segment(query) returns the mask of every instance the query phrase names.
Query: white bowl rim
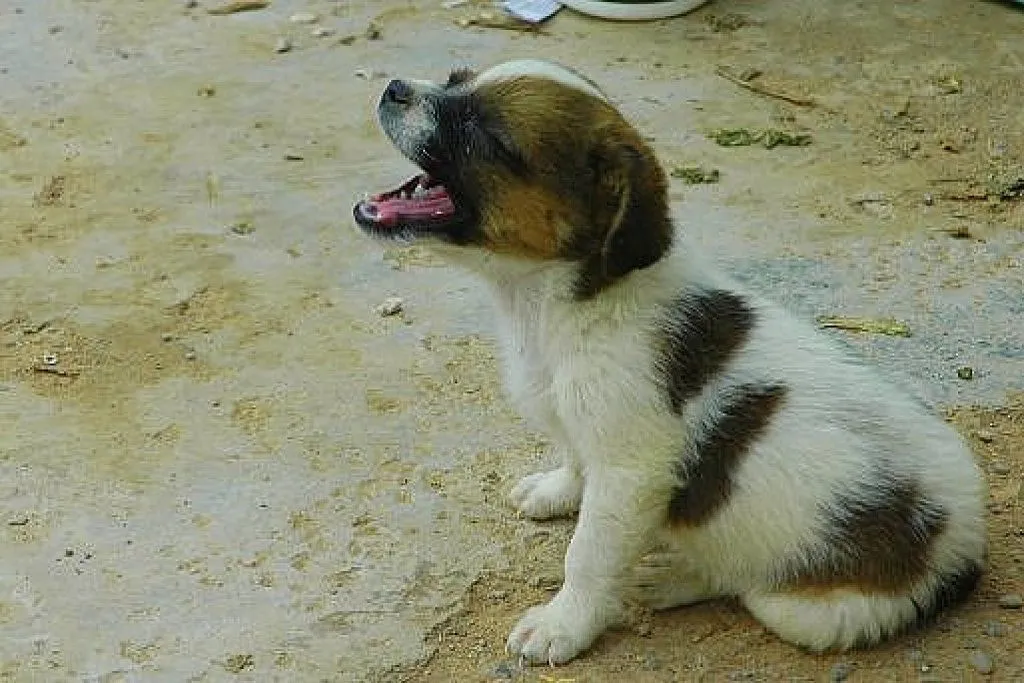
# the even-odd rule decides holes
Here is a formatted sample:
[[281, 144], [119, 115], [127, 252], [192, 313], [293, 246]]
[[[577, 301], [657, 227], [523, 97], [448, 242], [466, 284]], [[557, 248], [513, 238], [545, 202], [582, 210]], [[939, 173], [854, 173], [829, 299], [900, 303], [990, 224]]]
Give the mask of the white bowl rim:
[[561, 4], [582, 13], [605, 19], [628, 21], [641, 21], [668, 18], [684, 14], [708, 3], [711, 0], [655, 0], [650, 2], [636, 3], [624, 3], [611, 0], [560, 0]]

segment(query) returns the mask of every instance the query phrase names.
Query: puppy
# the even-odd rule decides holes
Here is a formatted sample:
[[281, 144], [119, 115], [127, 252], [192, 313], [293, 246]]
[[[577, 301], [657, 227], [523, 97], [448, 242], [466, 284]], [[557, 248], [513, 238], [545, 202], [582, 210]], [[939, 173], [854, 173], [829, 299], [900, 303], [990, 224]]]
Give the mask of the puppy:
[[578, 513], [577, 526], [567, 551], [563, 586], [550, 602], [527, 611], [509, 635], [506, 649], [531, 662], [565, 663], [585, 649], [617, 618], [633, 586], [658, 609], [733, 595], [778, 636], [815, 652], [871, 644], [920, 622], [967, 594], [980, 577], [986, 553], [982, 479], [969, 451], [952, 428], [806, 324], [712, 269], [676, 232], [668, 205], [665, 175], [649, 146], [592, 81], [557, 64], [530, 60], [504, 63], [480, 73], [458, 69], [443, 83], [395, 80], [386, 87], [378, 106], [379, 123], [398, 150], [424, 171], [400, 187], [356, 204], [353, 217], [364, 232], [381, 239], [423, 242], [482, 278], [495, 302], [507, 389], [518, 408], [558, 445], [561, 467], [524, 478], [510, 493], [517, 509], [537, 520]]

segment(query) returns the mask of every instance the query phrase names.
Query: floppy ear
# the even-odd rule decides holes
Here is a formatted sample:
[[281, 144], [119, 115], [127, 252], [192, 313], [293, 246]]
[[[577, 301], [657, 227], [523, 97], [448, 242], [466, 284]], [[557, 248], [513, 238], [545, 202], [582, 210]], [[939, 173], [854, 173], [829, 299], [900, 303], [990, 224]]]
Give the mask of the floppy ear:
[[665, 178], [653, 154], [633, 143], [612, 138], [598, 145], [590, 157], [593, 185], [590, 189], [591, 205], [591, 221], [596, 252], [588, 255], [580, 294], [584, 298], [591, 296], [603, 287], [635, 270], [646, 268], [656, 262], [671, 245], [672, 229], [667, 207]]

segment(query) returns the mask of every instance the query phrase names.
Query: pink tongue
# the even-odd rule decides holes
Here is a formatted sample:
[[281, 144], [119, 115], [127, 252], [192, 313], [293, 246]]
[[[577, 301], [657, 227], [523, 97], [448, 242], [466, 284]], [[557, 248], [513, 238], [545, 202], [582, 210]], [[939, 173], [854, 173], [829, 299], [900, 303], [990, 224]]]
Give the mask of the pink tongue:
[[390, 225], [409, 219], [433, 219], [453, 215], [455, 210], [454, 204], [443, 186], [437, 186], [428, 190], [418, 198], [408, 198], [394, 197], [385, 199], [373, 198], [369, 202], [376, 210], [375, 220], [379, 223]]

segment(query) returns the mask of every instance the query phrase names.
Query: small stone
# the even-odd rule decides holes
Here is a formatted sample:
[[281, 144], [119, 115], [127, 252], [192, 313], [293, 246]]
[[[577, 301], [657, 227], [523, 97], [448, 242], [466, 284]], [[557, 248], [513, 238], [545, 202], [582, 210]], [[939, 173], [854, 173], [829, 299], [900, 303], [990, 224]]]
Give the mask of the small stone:
[[298, 12], [291, 15], [289, 19], [292, 23], [301, 24], [310, 24], [315, 23], [320, 19], [316, 14], [309, 12]]
[[496, 589], [488, 592], [487, 596], [490, 601], [495, 602], [500, 602], [505, 600], [508, 596], [508, 591], [501, 589]]
[[184, 354], [184, 356], [185, 360], [192, 361], [196, 359], [197, 358], [197, 354], [193, 351], [189, 351]]
[[213, 97], [216, 93], [216, 88], [211, 85], [202, 85], [197, 90], [197, 95], [201, 97]]
[[317, 26], [311, 31], [311, 35], [316, 38], [321, 38], [328, 37], [335, 34], [335, 30], [331, 28], [321, 26]]
[[510, 680], [514, 678], [515, 672], [511, 664], [507, 662], [502, 662], [493, 667], [490, 673], [490, 677], [495, 679]]
[[969, 380], [973, 379], [974, 375], [973, 367], [967, 366], [963, 366], [957, 369], [956, 373], [958, 377], [963, 380]]
[[640, 637], [646, 638], [651, 636], [653, 632], [653, 628], [650, 622], [645, 621], [637, 625], [636, 632]]
[[969, 657], [969, 661], [972, 667], [979, 673], [983, 675], [988, 675], [992, 673], [994, 669], [994, 663], [992, 657], [982, 650], [974, 650]]
[[999, 608], [1010, 610], [1017, 610], [1024, 607], [1024, 597], [1020, 594], [1013, 593], [1001, 595], [998, 601]]
[[166, 343], [167, 342], [171, 342], [174, 338], [172, 334], [170, 333], [166, 333], [166, 332], [161, 335], [161, 340]]
[[934, 196], [930, 193], [926, 193], [923, 198], [923, 203], [927, 206], [932, 206], [934, 203]]
[[401, 312], [404, 307], [404, 300], [399, 297], [389, 297], [376, 307], [375, 310], [377, 314], [383, 317], [388, 317], [393, 316]]
[[991, 432], [984, 430], [979, 430], [976, 434], [977, 438], [984, 443], [992, 443], [994, 440], [994, 436]]
[[1007, 631], [1006, 625], [1001, 622], [993, 620], [985, 622], [983, 628], [983, 632], [986, 636], [993, 637], [1001, 637], [1005, 635]]
[[284, 160], [289, 161], [304, 161], [304, 156], [302, 153], [295, 151], [286, 151], [283, 156]]
[[55, 35], [62, 32], [64, 29], [64, 27], [60, 25], [53, 25], [48, 28], [48, 34]]
[[292, 50], [293, 44], [291, 40], [286, 37], [282, 37], [277, 39], [275, 43], [274, 48], [275, 53], [281, 54], [286, 53]]
[[385, 72], [363, 69], [361, 68], [354, 71], [355, 76], [364, 80], [373, 80], [383, 78], [387, 75]]
[[835, 683], [840, 683], [847, 680], [853, 671], [853, 665], [847, 662], [838, 662], [831, 667], [829, 676], [829, 680]]
[[185, 0], [184, 5], [184, 9], [193, 9], [197, 8], [199, 4], [198, 0]]
[[365, 38], [371, 41], [378, 40], [382, 37], [381, 28], [375, 22], [370, 22], [367, 27], [364, 33]]
[[1005, 463], [1000, 461], [996, 461], [991, 463], [989, 469], [992, 474], [1001, 475], [1006, 475], [1010, 473], [1012, 469]]

